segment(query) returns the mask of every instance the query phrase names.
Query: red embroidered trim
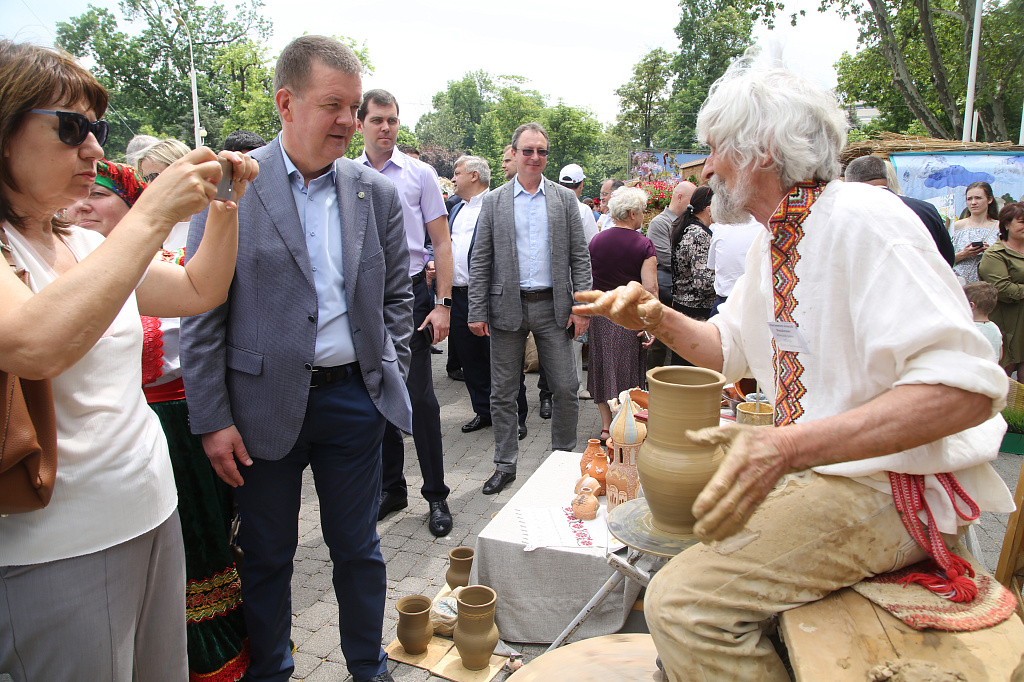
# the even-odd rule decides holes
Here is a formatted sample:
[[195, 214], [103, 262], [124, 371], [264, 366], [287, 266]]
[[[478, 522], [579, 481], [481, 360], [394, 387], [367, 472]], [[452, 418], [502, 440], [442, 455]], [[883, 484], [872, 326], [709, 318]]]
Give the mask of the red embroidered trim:
[[[974, 577], [974, 571], [966, 560], [949, 552], [936, 526], [933, 516], [925, 498], [925, 476], [888, 472], [895, 505], [908, 532], [919, 545], [926, 550], [934, 563], [928, 572], [910, 574], [901, 581], [904, 585], [914, 582], [921, 584], [931, 591], [954, 602], [973, 601], [978, 591], [976, 584], [967, 576]], [[941, 473], [934, 475], [946, 491], [958, 516], [966, 520], [976, 520], [980, 514], [980, 508], [965, 492], [951, 473]], [[968, 505], [969, 515], [962, 512], [957, 503], [958, 497]], [[926, 513], [928, 522], [924, 530], [918, 515], [918, 510]]]
[[146, 386], [159, 378], [163, 373], [163, 360], [164, 356], [161, 323], [159, 318], [147, 316], [141, 316], [144, 335], [142, 358], [142, 385]]
[[[810, 213], [810, 208], [824, 190], [827, 182], [810, 182], [797, 184], [782, 202], [769, 222], [773, 236], [771, 251], [775, 317], [777, 321], [794, 322], [793, 314], [798, 304], [793, 294], [799, 279], [795, 271], [800, 255], [797, 249], [804, 235], [802, 223]], [[804, 412], [801, 401], [807, 390], [801, 380], [804, 369], [797, 352], [779, 350], [773, 339], [776, 392], [775, 421], [777, 427], [795, 422]]]
[[238, 655], [226, 662], [224, 666], [215, 671], [203, 674], [189, 670], [189, 682], [238, 682], [245, 674], [249, 666], [251, 657], [249, 638], [245, 638], [242, 649]]

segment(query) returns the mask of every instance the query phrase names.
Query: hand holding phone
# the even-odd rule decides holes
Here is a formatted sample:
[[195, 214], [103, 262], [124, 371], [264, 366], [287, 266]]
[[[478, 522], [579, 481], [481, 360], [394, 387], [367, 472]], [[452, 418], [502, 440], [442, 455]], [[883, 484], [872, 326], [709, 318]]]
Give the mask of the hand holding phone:
[[419, 332], [423, 334], [427, 344], [429, 346], [434, 344], [434, 329], [432, 323], [427, 323]]
[[974, 241], [976, 242], [971, 242], [971, 246], [974, 248], [983, 248], [985, 245], [983, 241]]

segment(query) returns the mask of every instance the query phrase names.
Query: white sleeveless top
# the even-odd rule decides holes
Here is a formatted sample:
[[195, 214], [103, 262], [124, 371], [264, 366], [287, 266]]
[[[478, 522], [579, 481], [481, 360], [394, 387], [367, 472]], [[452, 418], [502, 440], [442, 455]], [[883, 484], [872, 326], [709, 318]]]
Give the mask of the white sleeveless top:
[[[52, 381], [58, 436], [58, 470], [51, 504], [42, 510], [0, 518], [0, 566], [35, 564], [88, 554], [111, 547], [149, 532], [168, 518], [177, 506], [177, 496], [166, 442], [159, 420], [147, 404], [141, 386], [141, 351], [143, 334], [134, 292], [105, 333], [84, 357]], [[38, 292], [57, 276], [16, 230], [4, 225], [17, 263], [29, 272], [31, 289]], [[102, 235], [75, 227], [63, 239], [80, 262], [102, 243]]]

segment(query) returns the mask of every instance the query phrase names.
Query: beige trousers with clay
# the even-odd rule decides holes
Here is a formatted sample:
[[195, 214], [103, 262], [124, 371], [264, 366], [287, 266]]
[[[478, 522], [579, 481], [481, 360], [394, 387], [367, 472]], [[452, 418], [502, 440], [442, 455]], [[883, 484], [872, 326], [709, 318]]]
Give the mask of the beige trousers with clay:
[[645, 604], [647, 622], [669, 679], [673, 682], [738, 681], [790, 681], [783, 664], [763, 630], [770, 616], [818, 599], [869, 576], [894, 570], [927, 557], [905, 530], [891, 496], [849, 479], [806, 472], [786, 478], [777, 486], [739, 534], [713, 546], [698, 545], [677, 556], [658, 572], [648, 588]]

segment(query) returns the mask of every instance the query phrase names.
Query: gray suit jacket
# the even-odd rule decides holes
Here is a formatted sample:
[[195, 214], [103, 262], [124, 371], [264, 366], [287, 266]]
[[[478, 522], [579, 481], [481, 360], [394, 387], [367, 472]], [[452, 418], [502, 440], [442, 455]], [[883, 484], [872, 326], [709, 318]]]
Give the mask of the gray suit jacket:
[[[513, 180], [485, 196], [478, 220], [470, 265], [469, 306], [468, 322], [486, 322], [498, 329], [513, 331], [521, 327], [523, 318], [519, 282], [519, 256], [517, 248], [513, 203]], [[591, 262], [575, 193], [546, 178], [544, 184], [551, 252], [552, 283], [555, 318], [562, 326], [567, 326], [575, 291], [585, 291], [592, 288]]]
[[[318, 303], [308, 252], [289, 183], [279, 138], [250, 154], [260, 162], [260, 171], [239, 206], [239, 249], [235, 273], [227, 302], [207, 313], [181, 320], [181, 359], [192, 432], [202, 435], [235, 424], [251, 456], [274, 461], [285, 456], [296, 442], [305, 413], [315, 347]], [[343, 158], [337, 161], [337, 191], [342, 228], [343, 265], [348, 313], [357, 357], [367, 391], [383, 417], [403, 430], [411, 432], [411, 408], [404, 380], [409, 367], [413, 296], [408, 271], [408, 256], [401, 204], [394, 184], [378, 172]], [[193, 217], [186, 254], [195, 253], [205, 227], [205, 211]]]

